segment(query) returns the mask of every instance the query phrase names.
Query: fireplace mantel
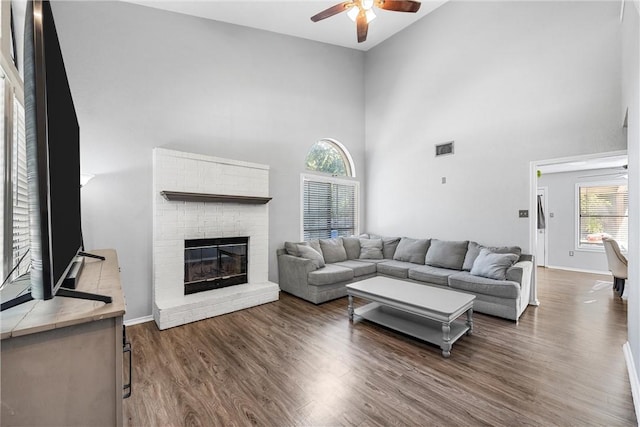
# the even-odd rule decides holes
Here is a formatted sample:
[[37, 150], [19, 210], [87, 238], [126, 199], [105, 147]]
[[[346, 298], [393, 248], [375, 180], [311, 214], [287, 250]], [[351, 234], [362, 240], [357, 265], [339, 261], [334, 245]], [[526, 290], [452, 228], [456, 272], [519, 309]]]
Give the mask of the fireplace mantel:
[[170, 201], [204, 202], [217, 203], [230, 203], [253, 204], [266, 204], [273, 198], [269, 197], [247, 196], [229, 195], [202, 193], [183, 192], [175, 191], [170, 191], [164, 190], [159, 193], [166, 199]]

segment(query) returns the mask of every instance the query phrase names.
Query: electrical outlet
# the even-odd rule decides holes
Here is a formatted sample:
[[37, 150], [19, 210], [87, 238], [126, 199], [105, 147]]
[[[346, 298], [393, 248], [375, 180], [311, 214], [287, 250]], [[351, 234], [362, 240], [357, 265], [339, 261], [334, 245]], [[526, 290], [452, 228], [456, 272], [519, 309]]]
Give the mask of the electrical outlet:
[[555, 215], [552, 211], [549, 215], [550, 218], [554, 218], [554, 214]]
[[444, 184], [446, 184], [447, 180], [447, 179], [446, 177], [442, 177], [441, 179], [441, 183]]
[[569, 256], [573, 257], [574, 255], [574, 251], [569, 251]]
[[519, 210], [519, 218], [528, 218], [529, 216], [529, 211], [527, 210]]

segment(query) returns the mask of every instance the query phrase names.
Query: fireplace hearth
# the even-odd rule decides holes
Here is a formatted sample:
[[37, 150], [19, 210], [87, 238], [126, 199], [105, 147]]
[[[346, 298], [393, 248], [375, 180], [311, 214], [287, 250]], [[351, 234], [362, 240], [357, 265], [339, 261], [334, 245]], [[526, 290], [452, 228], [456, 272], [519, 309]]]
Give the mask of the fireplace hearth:
[[249, 237], [235, 237], [229, 238], [195, 239], [185, 240], [184, 261], [184, 294], [186, 295], [209, 290], [247, 283], [248, 247]]

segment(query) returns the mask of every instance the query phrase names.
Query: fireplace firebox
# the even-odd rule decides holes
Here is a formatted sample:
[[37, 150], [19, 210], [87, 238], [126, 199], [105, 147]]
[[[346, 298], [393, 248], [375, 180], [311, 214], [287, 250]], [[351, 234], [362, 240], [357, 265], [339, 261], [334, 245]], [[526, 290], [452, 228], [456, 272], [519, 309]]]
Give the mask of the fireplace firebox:
[[185, 240], [184, 267], [184, 295], [241, 284], [247, 283], [248, 247], [248, 237], [235, 237], [229, 238], [195, 239]]

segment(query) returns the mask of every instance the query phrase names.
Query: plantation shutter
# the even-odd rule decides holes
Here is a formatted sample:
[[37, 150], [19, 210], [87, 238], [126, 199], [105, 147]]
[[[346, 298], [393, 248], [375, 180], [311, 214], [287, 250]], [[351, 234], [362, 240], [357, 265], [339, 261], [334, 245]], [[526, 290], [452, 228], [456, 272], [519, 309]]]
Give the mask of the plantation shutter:
[[628, 185], [591, 186], [580, 186], [580, 194], [579, 225], [581, 246], [589, 246], [602, 247], [601, 238], [603, 234], [610, 236], [623, 246], [627, 248], [628, 238]]
[[356, 185], [304, 179], [303, 209], [303, 240], [318, 239], [353, 235], [356, 231]]
[[[25, 113], [24, 108], [14, 96], [13, 103], [13, 134], [12, 167], [12, 189], [13, 211], [13, 246], [12, 267], [16, 265], [28, 251], [30, 244], [28, 206], [27, 177], [26, 142], [25, 135]], [[13, 279], [27, 272], [30, 265], [30, 258], [28, 254], [13, 274]]]

